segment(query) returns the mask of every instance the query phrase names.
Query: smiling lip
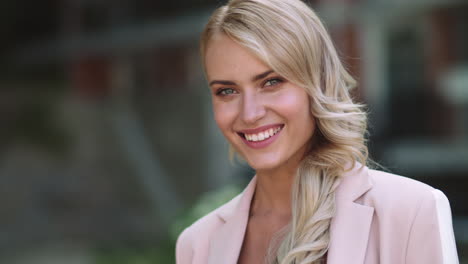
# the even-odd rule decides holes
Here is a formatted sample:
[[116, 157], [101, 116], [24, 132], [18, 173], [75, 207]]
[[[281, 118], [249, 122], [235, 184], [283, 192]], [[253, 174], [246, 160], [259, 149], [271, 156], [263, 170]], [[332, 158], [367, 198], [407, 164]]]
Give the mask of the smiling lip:
[[[281, 131], [284, 126], [283, 124], [275, 124], [271, 125], [268, 125], [260, 127], [253, 129], [248, 129], [237, 132], [246, 145], [252, 148], [257, 149], [264, 148], [273, 143], [281, 132]], [[268, 130], [271, 129], [278, 129], [280, 130], [273, 135], [268, 138], [260, 141], [250, 141], [246, 139], [245, 134], [257, 134]]]
[[281, 124], [270, 124], [272, 125], [267, 125], [263, 126], [253, 129], [247, 129], [238, 131], [239, 133], [246, 134], [256, 134], [260, 132], [262, 132], [268, 129], [273, 128], [279, 127], [283, 127], [283, 125]]

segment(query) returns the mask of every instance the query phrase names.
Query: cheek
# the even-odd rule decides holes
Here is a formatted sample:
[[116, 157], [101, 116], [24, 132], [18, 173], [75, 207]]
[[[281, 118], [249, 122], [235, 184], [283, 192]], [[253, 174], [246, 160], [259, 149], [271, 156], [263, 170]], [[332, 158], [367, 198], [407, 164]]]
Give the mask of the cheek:
[[[292, 120], [297, 120], [313, 122], [313, 118], [310, 109], [310, 104], [308, 96], [305, 92], [296, 90], [293, 92], [285, 93], [278, 97], [275, 103], [276, 107], [281, 107], [281, 112], [287, 119]], [[300, 89], [299, 87], [295, 89]]]
[[226, 135], [228, 131], [232, 130], [233, 123], [235, 119], [236, 114], [236, 110], [235, 109], [231, 104], [223, 102], [217, 102], [213, 101], [213, 108], [214, 118], [219, 128], [221, 129], [222, 133]]
[[276, 102], [276, 104], [278, 111], [286, 120], [291, 129], [289, 130], [292, 134], [292, 136], [301, 142], [304, 140], [310, 140], [314, 133], [315, 129], [315, 120], [311, 112], [310, 107], [310, 101], [308, 96], [305, 91], [297, 90], [301, 88], [291, 90], [295, 92], [289, 92], [282, 95]]

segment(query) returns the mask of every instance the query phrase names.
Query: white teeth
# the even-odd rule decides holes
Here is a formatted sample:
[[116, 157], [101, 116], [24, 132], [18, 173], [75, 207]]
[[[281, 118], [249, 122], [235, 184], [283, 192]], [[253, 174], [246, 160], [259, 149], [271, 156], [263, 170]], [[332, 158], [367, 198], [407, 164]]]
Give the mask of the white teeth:
[[277, 133], [281, 130], [281, 127], [276, 127], [278, 128], [271, 128], [265, 131], [255, 134], [244, 134], [245, 138], [249, 141], [255, 141], [253, 142], [262, 141], [271, 137]]
[[261, 132], [258, 134], [258, 138], [260, 141], [265, 139], [264, 136], [265, 135]]

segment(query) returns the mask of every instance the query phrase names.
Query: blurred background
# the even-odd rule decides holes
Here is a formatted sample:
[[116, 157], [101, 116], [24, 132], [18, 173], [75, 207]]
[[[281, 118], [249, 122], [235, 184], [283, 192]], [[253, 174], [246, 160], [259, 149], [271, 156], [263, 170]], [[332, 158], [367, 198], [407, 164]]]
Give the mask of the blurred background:
[[[180, 231], [196, 219], [240, 192], [254, 173], [246, 165], [229, 163], [227, 146], [213, 120], [208, 89], [204, 79], [198, 55], [198, 36], [210, 13], [225, 1], [203, 0], [167, 1], [91, 0], [29, 1], [3, 0], [0, 5], [0, 174], [0, 263], [17, 264], [75, 264], [125, 264], [174, 263], [174, 243]], [[345, 62], [360, 84], [355, 93], [356, 98], [369, 106], [371, 128], [370, 145], [371, 157], [393, 172], [417, 179], [442, 190], [450, 200], [459, 255], [462, 263], [468, 263], [468, 208], [466, 191], [468, 182], [468, 2], [463, 0], [332, 0], [308, 1], [324, 20]]]

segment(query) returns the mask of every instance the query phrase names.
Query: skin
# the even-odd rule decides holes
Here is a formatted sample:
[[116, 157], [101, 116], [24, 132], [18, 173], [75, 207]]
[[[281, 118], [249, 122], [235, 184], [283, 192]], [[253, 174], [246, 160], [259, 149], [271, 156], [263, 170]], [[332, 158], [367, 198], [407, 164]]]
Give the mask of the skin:
[[[252, 263], [261, 263], [256, 261], [263, 261], [263, 257], [272, 234], [282, 228], [289, 222], [291, 214], [291, 188], [295, 173], [301, 160], [307, 150], [314, 133], [315, 125], [314, 119], [310, 111], [310, 100], [305, 90], [273, 72], [269, 73], [272, 69], [252, 54], [248, 50], [225, 35], [220, 34], [212, 37], [208, 44], [205, 56], [205, 67], [212, 96], [212, 101], [215, 119], [218, 126], [225, 137], [235, 149], [248, 163], [256, 171], [257, 179], [257, 184], [252, 204], [246, 235], [239, 262]], [[275, 141], [271, 144], [261, 149], [254, 149], [246, 144], [239, 132], [248, 129], [252, 129], [271, 124], [281, 124], [283, 127]], [[254, 76], [261, 77], [254, 80]]]

